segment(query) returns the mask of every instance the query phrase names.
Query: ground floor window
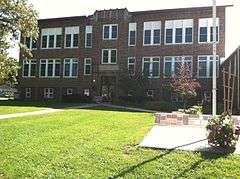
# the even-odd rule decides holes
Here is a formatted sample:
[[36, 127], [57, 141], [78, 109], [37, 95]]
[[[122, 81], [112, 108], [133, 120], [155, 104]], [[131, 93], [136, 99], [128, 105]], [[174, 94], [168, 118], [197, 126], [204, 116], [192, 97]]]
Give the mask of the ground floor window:
[[179, 94], [175, 93], [171, 93], [171, 98], [172, 102], [183, 102], [183, 96]]
[[32, 93], [31, 88], [25, 88], [25, 98], [31, 98], [32, 95], [30, 94]]
[[211, 92], [207, 91], [204, 91], [203, 97], [204, 101], [209, 102], [211, 102]]
[[44, 88], [44, 98], [47, 99], [53, 99], [54, 97], [54, 89], [52, 88]]
[[147, 96], [150, 97], [154, 97], [154, 90], [147, 90]]
[[73, 89], [71, 88], [67, 88], [67, 95], [72, 95], [73, 93]]
[[88, 89], [84, 89], [84, 96], [90, 96], [90, 90]]

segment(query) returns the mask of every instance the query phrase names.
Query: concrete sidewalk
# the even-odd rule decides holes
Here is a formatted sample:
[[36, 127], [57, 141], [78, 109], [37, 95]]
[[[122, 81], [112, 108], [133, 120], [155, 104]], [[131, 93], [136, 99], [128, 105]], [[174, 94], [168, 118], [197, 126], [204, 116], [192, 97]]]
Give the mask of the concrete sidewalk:
[[[208, 142], [206, 138], [207, 137], [207, 133], [205, 127], [199, 126], [165, 126], [155, 125], [150, 131], [147, 135], [139, 145], [141, 147], [151, 148], [168, 149], [177, 149], [181, 150], [198, 151], [203, 151], [214, 152], [218, 153], [220, 151], [213, 150], [208, 144]], [[236, 154], [240, 154], [240, 142], [237, 143], [236, 149], [234, 153]]]

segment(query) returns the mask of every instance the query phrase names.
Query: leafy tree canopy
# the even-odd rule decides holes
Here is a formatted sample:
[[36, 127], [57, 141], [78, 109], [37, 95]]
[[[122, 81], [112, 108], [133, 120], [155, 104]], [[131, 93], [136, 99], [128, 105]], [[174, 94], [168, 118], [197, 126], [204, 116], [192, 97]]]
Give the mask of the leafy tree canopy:
[[22, 36], [31, 37], [36, 40], [38, 36], [38, 32], [37, 13], [34, 9], [32, 4], [29, 3], [28, 0], [0, 0], [0, 84], [8, 82], [12, 82], [15, 78], [17, 74], [18, 69], [17, 60], [10, 57], [9, 56], [8, 50], [13, 47], [12, 43], [13, 44], [19, 43], [18, 44], [23, 52], [31, 56], [30, 52], [25, 45], [17, 42], [20, 32]]

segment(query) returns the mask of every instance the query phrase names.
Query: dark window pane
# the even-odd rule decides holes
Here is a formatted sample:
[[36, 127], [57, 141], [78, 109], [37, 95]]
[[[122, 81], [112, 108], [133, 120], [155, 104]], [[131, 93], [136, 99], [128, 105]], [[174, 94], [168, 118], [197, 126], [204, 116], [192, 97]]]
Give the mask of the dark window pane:
[[54, 46], [54, 35], [50, 35], [49, 38], [49, 43], [48, 47], [51, 48], [55, 47]]
[[24, 76], [28, 76], [29, 66], [29, 64], [24, 64], [23, 74]]
[[30, 49], [31, 38], [30, 37], [26, 37], [25, 43], [28, 49], [29, 47]]
[[65, 45], [67, 47], [71, 47], [71, 34], [66, 34], [66, 38]]
[[60, 76], [60, 64], [55, 64], [55, 76]]
[[85, 74], [91, 74], [91, 65], [85, 65]]
[[173, 29], [166, 29], [166, 43], [172, 43], [173, 39]]
[[36, 49], [37, 47], [37, 41], [33, 40], [32, 41], [32, 49]]
[[108, 50], [104, 50], [103, 53], [103, 63], [108, 63]]
[[200, 77], [206, 77], [207, 76], [206, 72], [207, 74], [207, 62], [205, 61], [200, 61], [199, 64], [199, 70], [198, 68], [199, 73], [198, 71]]
[[74, 34], [73, 39], [73, 47], [78, 47], [78, 43], [79, 35], [78, 34]]
[[[213, 27], [210, 28], [210, 34], [211, 32], [210, 37], [210, 41], [213, 42]], [[216, 27], [216, 41], [218, 41], [218, 38], [219, 34], [218, 36], [219, 30], [218, 32], [218, 27]]]
[[111, 63], [116, 63], [116, 57], [117, 59], [116, 54], [116, 50], [111, 50]]
[[68, 62], [66, 65], [65, 63], [64, 72], [64, 76], [70, 76], [70, 64]]
[[200, 42], [207, 42], [207, 27], [200, 27]]
[[48, 64], [48, 76], [53, 76], [53, 64]]
[[130, 34], [129, 41], [129, 45], [135, 45], [136, 41], [136, 31], [130, 31], [130, 32], [129, 36]]
[[155, 31], [154, 29], [154, 42], [152, 43], [156, 44], [160, 44], [160, 29], [156, 29]]
[[92, 45], [92, 33], [87, 33], [86, 45], [87, 47], [91, 47]]
[[144, 37], [144, 44], [151, 44], [151, 30], [145, 30]]
[[73, 63], [72, 66], [72, 76], [77, 76], [78, 66], [78, 64], [77, 63]]
[[45, 76], [46, 68], [46, 64], [41, 64], [41, 76]]
[[118, 30], [117, 26], [112, 26], [112, 38], [117, 38]]
[[57, 35], [56, 38], [56, 47], [61, 47], [61, 35]]
[[176, 43], [182, 43], [182, 28], [176, 28], [175, 42]]
[[150, 63], [144, 62], [143, 71], [144, 76], [150, 76]]
[[128, 69], [129, 74], [133, 75], [135, 70], [135, 65], [133, 64], [129, 64]]
[[187, 43], [191, 43], [192, 41], [192, 28], [186, 28], [185, 31], [186, 29], [185, 34], [185, 42]]
[[171, 77], [172, 69], [171, 71], [172, 65], [172, 63], [170, 62], [165, 62], [165, 71], [164, 72], [165, 76], [170, 77]]
[[109, 30], [110, 30], [109, 26], [104, 26], [104, 39], [109, 39]]
[[47, 48], [47, 36], [45, 35], [43, 36], [42, 37], [42, 48]]
[[30, 76], [35, 76], [36, 68], [36, 64], [31, 64], [31, 70], [30, 74], [31, 72]]
[[155, 77], [159, 76], [159, 62], [153, 62], [153, 65], [152, 76]]

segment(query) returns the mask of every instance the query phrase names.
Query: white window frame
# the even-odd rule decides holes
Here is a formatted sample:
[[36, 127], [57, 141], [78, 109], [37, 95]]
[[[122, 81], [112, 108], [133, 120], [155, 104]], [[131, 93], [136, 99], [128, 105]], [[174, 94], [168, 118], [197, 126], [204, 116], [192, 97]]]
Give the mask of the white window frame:
[[[148, 22], [144, 22], [143, 27], [143, 46], [157, 46], [161, 45], [161, 39], [162, 29], [162, 25], [161, 21], [146, 21]], [[150, 44], [145, 44], [145, 30], [151, 30], [151, 35]], [[160, 30], [160, 42], [155, 44], [154, 41], [154, 30]], [[160, 28], [158, 27], [154, 27], [158, 25], [155, 24], [160, 24]], [[145, 27], [148, 26], [150, 27]]]
[[[117, 58], [118, 52], [117, 54], [117, 49], [102, 49], [102, 57], [101, 64], [117, 64]], [[116, 62], [114, 63], [111, 62], [111, 51], [114, 50], [116, 51]], [[108, 63], [104, 62], [103, 61], [103, 55], [105, 50], [108, 51]]]
[[[78, 76], [78, 67], [79, 69], [78, 64], [79, 59], [75, 58], [66, 58], [64, 59], [63, 68], [63, 77], [66, 78], [77, 78]], [[69, 76], [65, 76], [65, 72], [66, 68], [65, 70], [65, 64], [69, 63], [65, 61], [70, 60], [69, 65], [70, 63], [70, 67]], [[76, 76], [73, 76], [72, 72], [73, 74], [73, 64], [77, 64], [77, 72]]]
[[[129, 27], [128, 38], [128, 46], [132, 47], [130, 46], [136, 46], [137, 32], [137, 23], [129, 23]], [[135, 44], [130, 44], [130, 33], [133, 31], [135, 31]]]
[[[213, 43], [213, 41], [211, 41], [211, 27], [213, 27], [213, 19], [211, 18], [199, 18], [198, 21], [198, 43], [200, 44]], [[200, 42], [200, 28], [203, 27], [207, 27], [207, 42]], [[216, 27], [218, 27], [218, 37], [215, 39], [218, 40], [218, 41], [215, 42], [218, 43], [219, 43], [220, 39], [219, 39], [220, 37], [220, 19], [218, 16], [216, 19]], [[205, 24], [206, 25], [201, 25], [201, 24]]]
[[[178, 20], [167, 20], [165, 21], [164, 38], [164, 44], [167, 45], [171, 45], [188, 44], [193, 44], [194, 32], [194, 20], [192, 19], [182, 19]], [[176, 43], [176, 28], [182, 28], [182, 42], [180, 43]], [[192, 42], [186, 42], [185, 40], [186, 32], [186, 28], [192, 28]], [[172, 43], [167, 43], [166, 40], [167, 40], [166, 33], [167, 29], [172, 29]], [[171, 24], [172, 25], [167, 25], [167, 24]], [[172, 26], [173, 27], [168, 27], [168, 26]]]
[[[31, 76], [31, 64], [35, 64], [37, 69], [37, 63], [35, 59], [26, 59], [24, 60], [23, 61], [22, 76], [22, 77], [27, 78], [35, 78], [36, 76], [36, 68], [35, 71], [35, 75], [33, 76]], [[27, 62], [29, 66], [28, 67], [28, 76], [24, 76], [24, 66]]]
[[32, 89], [30, 88], [25, 88], [25, 98], [29, 98], [28, 99], [32, 97]]
[[73, 93], [73, 89], [71, 88], [67, 88], [66, 91], [67, 96], [68, 95], [72, 95]]
[[[41, 47], [39, 48], [44, 49], [60, 49], [63, 47], [56, 47], [57, 39], [57, 35], [61, 35], [61, 39], [62, 37], [62, 28], [60, 27], [58, 28], [46, 28], [42, 29], [41, 34]], [[54, 46], [50, 48], [49, 47], [49, 36], [52, 36], [50, 35], [54, 35]], [[42, 47], [43, 37], [43, 36], [47, 36], [47, 47], [45, 48]]]
[[[149, 78], [160, 78], [160, 56], [155, 56], [153, 57], [143, 57], [142, 60], [142, 73], [144, 73], [144, 61], [145, 63], [144, 59], [149, 58], [150, 60], [149, 64], [150, 63], [149, 67], [150, 69], [149, 68], [149, 72], [151, 75], [147, 77]], [[154, 58], [158, 58], [159, 60], [159, 72], [158, 76], [152, 76], [153, 66], [153, 60]]]
[[[163, 72], [164, 78], [171, 78], [175, 76], [176, 75], [175, 68], [176, 58], [181, 58], [182, 60], [181, 62], [182, 64], [186, 62], [191, 62], [191, 75], [193, 75], [193, 56], [187, 55], [183, 56], [166, 56], [165, 55], [164, 60], [163, 64], [164, 62]], [[166, 76], [165, 75], [165, 62], [171, 62], [171, 75], [170, 77]], [[184, 58], [191, 58], [191, 60], [187, 60]], [[166, 60], [166, 58], [171, 58], [171, 60]]]
[[[60, 64], [60, 71], [61, 69], [61, 63], [60, 59], [40, 59], [39, 72], [39, 77], [42, 78], [60, 78], [61, 74], [59, 76], [55, 76], [55, 70], [56, 64]], [[49, 60], [53, 60], [53, 76], [49, 76], [48, 73], [48, 65], [49, 63], [50, 65]], [[42, 61], [45, 60], [46, 60], [45, 72], [45, 76], [41, 76], [41, 64], [43, 64]]]
[[[128, 71], [129, 75], [135, 75], [136, 65], [136, 58], [134, 57], [128, 57]], [[134, 65], [134, 69], [133, 74], [130, 74], [129, 71], [129, 67], [130, 65]], [[130, 59], [134, 59], [134, 63], [130, 63], [129, 61]]]
[[[74, 26], [72, 27], [65, 27], [65, 31], [64, 42], [64, 48], [79, 48], [79, 26]], [[71, 42], [70, 47], [67, 47], [66, 44], [66, 39], [67, 35], [71, 35]], [[74, 35], [77, 34], [78, 34], [78, 46], [73, 46], [74, 44]]]
[[[84, 75], [92, 75], [92, 58], [85, 58], [84, 61]], [[90, 73], [91, 74], [87, 74], [86, 71], [86, 66], [89, 65], [90, 65], [90, 70], [91, 68]], [[90, 60], [90, 63], [89, 63], [86, 61]]]
[[[152, 89], [148, 89], [147, 92], [147, 97], [152, 97], [153, 99], [154, 95], [154, 90]], [[152, 93], [152, 95], [149, 94], [150, 90]]]
[[[93, 26], [91, 25], [87, 26], [85, 28], [85, 48], [92, 48], [92, 44], [93, 32], [92, 34]], [[87, 46], [87, 34], [91, 34], [92, 35], [91, 42], [91, 46]]]
[[54, 99], [54, 88], [44, 88], [44, 99]]
[[[36, 43], [36, 47], [34, 48], [32, 47], [33, 43], [33, 38], [31, 37], [29, 37], [30, 39], [30, 48], [28, 49], [32, 50], [36, 50], [37, 48], [37, 41], [34, 43]], [[24, 39], [24, 43], [26, 46], [26, 39], [27, 37], [25, 37]]]
[[[103, 29], [102, 36], [103, 40], [117, 40], [118, 38], [119, 29], [118, 28], [118, 24], [105, 24], [103, 25]], [[117, 37], [116, 38], [112, 38], [112, 28], [113, 26], [117, 26]], [[107, 26], [109, 26], [109, 37], [107, 38], [104, 37], [104, 28]]]
[[[200, 55], [198, 56], [197, 69], [197, 77], [200, 78], [212, 78], [212, 76], [210, 74], [210, 64], [211, 64], [210, 62], [214, 60], [211, 60], [211, 56], [213, 59], [213, 55]], [[200, 70], [199, 66], [199, 62], [200, 62], [202, 61], [206, 61], [206, 76], [199, 76], [199, 68]], [[218, 54], [216, 57], [217, 60], [216, 61], [218, 66], [217, 70], [218, 68], [217, 75], [217, 79], [219, 76], [220, 64], [220, 60]], [[202, 57], [207, 57], [207, 59], [205, 60], [198, 60]]]

